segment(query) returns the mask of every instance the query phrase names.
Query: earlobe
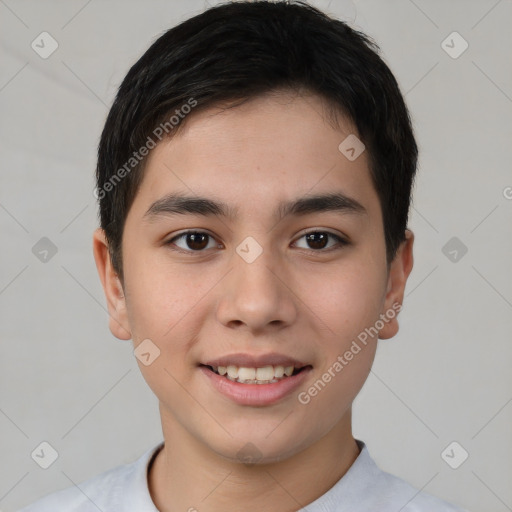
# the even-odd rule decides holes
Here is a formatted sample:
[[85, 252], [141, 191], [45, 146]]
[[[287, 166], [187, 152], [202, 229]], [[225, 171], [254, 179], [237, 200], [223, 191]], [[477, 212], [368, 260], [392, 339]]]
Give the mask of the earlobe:
[[96, 265], [106, 298], [109, 315], [109, 326], [113, 335], [119, 339], [123, 340], [127, 340], [131, 339], [131, 333], [128, 320], [126, 305], [126, 301], [122, 284], [117, 274], [113, 269], [108, 247], [108, 243], [103, 229], [97, 228], [93, 235], [93, 251]]
[[389, 339], [396, 335], [399, 329], [398, 318], [398, 313], [401, 309], [403, 302], [405, 286], [408, 278], [413, 267], [413, 251], [414, 235], [411, 230], [406, 229], [405, 234], [405, 241], [401, 243], [393, 260], [390, 266], [384, 308], [382, 312], [386, 319], [384, 327], [379, 331], [379, 339]]

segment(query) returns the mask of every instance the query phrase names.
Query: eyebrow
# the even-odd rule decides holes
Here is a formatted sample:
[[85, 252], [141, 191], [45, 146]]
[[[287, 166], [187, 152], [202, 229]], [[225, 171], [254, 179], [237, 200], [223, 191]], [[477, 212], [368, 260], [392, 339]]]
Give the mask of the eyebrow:
[[[221, 201], [197, 196], [186, 195], [179, 193], [170, 193], [154, 202], [145, 213], [143, 218], [150, 221], [162, 216], [184, 215], [217, 216], [224, 217], [234, 221], [239, 215], [239, 210]], [[288, 216], [300, 216], [315, 213], [334, 211], [344, 214], [351, 214], [364, 215], [368, 213], [365, 207], [358, 201], [340, 192], [305, 196], [286, 202], [281, 202], [276, 209], [274, 215], [279, 221]]]

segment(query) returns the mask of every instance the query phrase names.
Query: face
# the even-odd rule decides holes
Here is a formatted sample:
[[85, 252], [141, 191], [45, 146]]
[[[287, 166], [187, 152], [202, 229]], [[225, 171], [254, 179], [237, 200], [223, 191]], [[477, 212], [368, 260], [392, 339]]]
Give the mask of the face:
[[349, 429], [351, 404], [370, 371], [378, 337], [389, 338], [397, 332], [396, 313], [412, 263], [412, 237], [411, 233], [388, 270], [380, 202], [372, 184], [366, 151], [353, 161], [337, 148], [355, 129], [346, 119], [337, 130], [324, 119], [322, 102], [315, 96], [299, 97], [274, 94], [225, 111], [211, 110], [195, 114], [172, 140], [160, 143], [149, 155], [144, 178], [126, 220], [122, 243], [124, 278], [123, 289], [110, 265], [102, 231], [95, 232], [95, 256], [109, 304], [112, 334], [123, 339], [131, 338], [143, 354], [139, 369], [160, 402], [164, 432], [172, 432], [210, 452], [234, 459], [255, 454], [267, 461], [285, 458], [310, 447], [335, 429]]

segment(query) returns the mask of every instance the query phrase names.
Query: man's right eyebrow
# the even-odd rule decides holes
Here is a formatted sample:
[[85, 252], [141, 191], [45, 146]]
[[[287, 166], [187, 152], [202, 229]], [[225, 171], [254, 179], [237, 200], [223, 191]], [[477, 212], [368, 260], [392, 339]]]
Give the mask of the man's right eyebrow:
[[190, 196], [177, 193], [170, 193], [159, 199], [153, 203], [144, 215], [144, 219], [151, 220], [161, 216], [183, 215], [218, 216], [224, 217], [232, 219], [236, 218], [237, 210], [220, 201], [196, 196]]

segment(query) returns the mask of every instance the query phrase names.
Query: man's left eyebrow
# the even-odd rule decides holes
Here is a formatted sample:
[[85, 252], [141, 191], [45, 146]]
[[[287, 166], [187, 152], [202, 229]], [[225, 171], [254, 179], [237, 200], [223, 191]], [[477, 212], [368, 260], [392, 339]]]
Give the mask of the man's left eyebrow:
[[[207, 198], [176, 193], [171, 193], [154, 202], [144, 214], [144, 218], [150, 220], [160, 216], [184, 215], [217, 216], [228, 218], [232, 220], [236, 219], [239, 214], [238, 208], [230, 206], [221, 201]], [[301, 216], [309, 214], [331, 211], [347, 214], [364, 215], [368, 213], [366, 209], [361, 203], [341, 192], [304, 196], [292, 201], [279, 203], [274, 216], [279, 221], [288, 216]]]
[[341, 192], [334, 192], [334, 193], [305, 196], [293, 201], [280, 204], [277, 211], [277, 217], [280, 220], [287, 216], [292, 215], [298, 216], [329, 211], [333, 211], [345, 214], [353, 214], [364, 215], [368, 213], [365, 207], [358, 201]]

